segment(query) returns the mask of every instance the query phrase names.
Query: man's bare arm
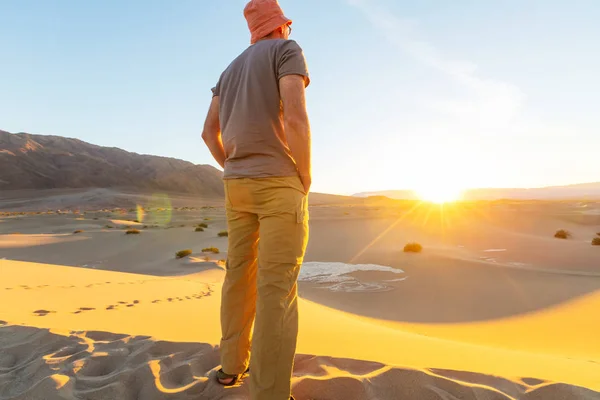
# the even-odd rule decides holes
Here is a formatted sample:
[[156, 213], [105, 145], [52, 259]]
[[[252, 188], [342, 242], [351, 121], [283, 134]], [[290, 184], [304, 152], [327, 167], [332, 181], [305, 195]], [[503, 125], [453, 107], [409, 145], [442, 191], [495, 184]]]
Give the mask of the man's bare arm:
[[219, 100], [218, 96], [214, 96], [212, 99], [204, 125], [202, 136], [202, 138], [216, 161], [223, 169], [225, 164], [226, 156], [222, 141], [219, 117]]
[[284, 128], [289, 148], [296, 163], [298, 171], [306, 192], [308, 193], [312, 182], [311, 169], [311, 136], [309, 120], [306, 108], [305, 91], [305, 81], [303, 76], [299, 75], [286, 75], [279, 80], [280, 93], [283, 106]]

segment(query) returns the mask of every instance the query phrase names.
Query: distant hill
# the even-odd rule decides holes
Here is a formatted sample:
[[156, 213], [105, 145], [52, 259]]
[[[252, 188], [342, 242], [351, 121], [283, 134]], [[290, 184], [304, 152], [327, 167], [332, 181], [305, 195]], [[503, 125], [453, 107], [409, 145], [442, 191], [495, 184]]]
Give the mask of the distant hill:
[[14, 134], [0, 130], [0, 190], [19, 189], [103, 188], [122, 188], [195, 194], [205, 197], [222, 197], [224, 193], [222, 182], [222, 172], [210, 165], [198, 165], [178, 159], [132, 153], [116, 148], [103, 147], [87, 143], [80, 140], [55, 136], [36, 135], [24, 133]]
[[365, 198], [367, 197], [384, 196], [392, 199], [411, 200], [416, 200], [419, 198], [414, 191], [408, 190], [388, 190], [386, 191], [364, 192], [355, 194], [352, 196], [357, 197], [361, 197]]
[[466, 192], [465, 197], [470, 200], [489, 199], [508, 199], [531, 200], [531, 199], [552, 200], [587, 199], [600, 199], [600, 182], [590, 183], [562, 186], [557, 186], [536, 188], [490, 189], [474, 189]]
[[[557, 186], [538, 188], [493, 188], [471, 189], [465, 192], [463, 198], [466, 200], [487, 200], [504, 199], [527, 200], [558, 200], [581, 199], [600, 199], [600, 182], [561, 186]], [[394, 199], [402, 199], [411, 200], [418, 199], [417, 195], [412, 191], [406, 190], [391, 190], [387, 191], [358, 193], [353, 196], [359, 197], [384, 196]]]

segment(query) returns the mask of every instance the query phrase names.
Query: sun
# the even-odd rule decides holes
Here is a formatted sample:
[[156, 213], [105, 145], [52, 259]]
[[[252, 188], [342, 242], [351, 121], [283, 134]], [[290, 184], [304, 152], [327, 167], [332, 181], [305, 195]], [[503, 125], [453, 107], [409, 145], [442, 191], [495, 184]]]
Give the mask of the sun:
[[443, 204], [457, 201], [461, 199], [462, 197], [463, 190], [455, 187], [440, 185], [434, 185], [430, 187], [424, 187], [416, 190], [416, 194], [421, 200], [438, 204]]

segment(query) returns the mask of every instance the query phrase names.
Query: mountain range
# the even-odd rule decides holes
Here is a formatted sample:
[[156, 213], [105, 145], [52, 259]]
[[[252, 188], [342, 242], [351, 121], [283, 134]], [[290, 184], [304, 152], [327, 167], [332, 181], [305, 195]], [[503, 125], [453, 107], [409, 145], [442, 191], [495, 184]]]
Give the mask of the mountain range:
[[[465, 200], [490, 200], [503, 199], [526, 200], [565, 200], [576, 199], [580, 200], [587, 199], [600, 199], [600, 182], [560, 186], [556, 186], [536, 188], [483, 188], [466, 190], [461, 197]], [[354, 194], [355, 197], [385, 196], [393, 199], [412, 200], [418, 199], [417, 194], [410, 190], [390, 190], [386, 191], [365, 192]]]
[[224, 193], [222, 182], [222, 172], [210, 165], [198, 165], [178, 159], [133, 153], [116, 148], [103, 147], [87, 143], [81, 140], [56, 136], [37, 135], [25, 133], [14, 134], [0, 130], [0, 190], [21, 189], [90, 188], [116, 188], [137, 189], [143, 191], [159, 191], [195, 194], [204, 197], [222, 197]]
[[[133, 153], [118, 148], [97, 146], [77, 139], [46, 135], [37, 135], [26, 133], [11, 133], [0, 130], [0, 190], [31, 189], [108, 188], [147, 191], [160, 191], [198, 195], [204, 197], [223, 197], [222, 172], [209, 165], [198, 165], [179, 159]], [[600, 199], [600, 182], [537, 188], [491, 188], [471, 189], [464, 192], [463, 199], [470, 200], [516, 199], [525, 200]], [[376, 196], [383, 196], [394, 199], [418, 200], [417, 194], [410, 190], [389, 190], [358, 193], [352, 196], [362, 198]]]

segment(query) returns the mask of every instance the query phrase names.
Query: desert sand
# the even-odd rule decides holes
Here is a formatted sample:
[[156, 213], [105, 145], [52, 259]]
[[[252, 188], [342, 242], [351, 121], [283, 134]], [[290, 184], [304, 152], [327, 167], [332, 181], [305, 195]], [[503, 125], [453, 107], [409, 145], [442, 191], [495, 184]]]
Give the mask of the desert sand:
[[[600, 247], [589, 244], [600, 228], [599, 202], [479, 202], [440, 207], [410, 202], [344, 198], [314, 194], [311, 198], [311, 238], [300, 281], [300, 334], [292, 389], [297, 399], [600, 399], [600, 318]], [[13, 192], [0, 198], [0, 280], [0, 399], [247, 399], [246, 384], [226, 390], [213, 380], [218, 363], [220, 289], [228, 240], [217, 235], [226, 228], [221, 201], [181, 196], [154, 196], [99, 190], [39, 193]], [[413, 240], [423, 245], [422, 254], [405, 254], [402, 247]], [[573, 237], [563, 241], [552, 236], [557, 229], [568, 229]], [[191, 249], [192, 255], [177, 260], [175, 251]], [[205, 247], [218, 247], [219, 254], [201, 252]], [[140, 234], [125, 235], [127, 229], [138, 229]], [[196, 225], [207, 224], [203, 232], [195, 232]]]

